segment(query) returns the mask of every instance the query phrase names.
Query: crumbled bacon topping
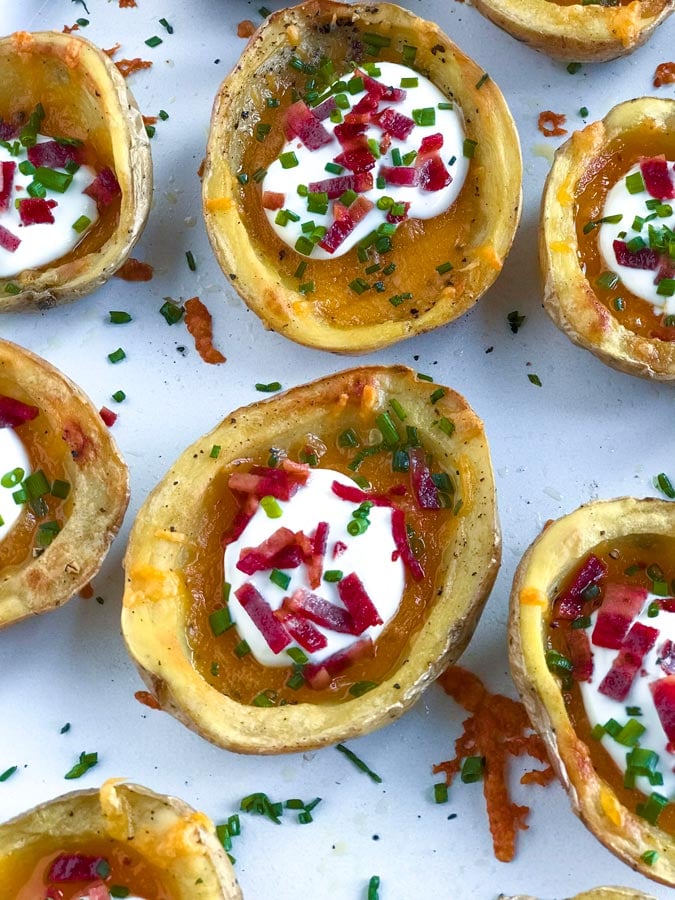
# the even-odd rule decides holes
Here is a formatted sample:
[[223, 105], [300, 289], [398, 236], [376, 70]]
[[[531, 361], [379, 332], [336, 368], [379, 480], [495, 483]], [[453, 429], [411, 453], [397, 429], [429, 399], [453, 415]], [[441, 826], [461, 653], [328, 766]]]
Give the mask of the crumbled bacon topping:
[[538, 117], [538, 127], [540, 132], [546, 137], [566, 135], [568, 131], [562, 127], [566, 121], [566, 116], [563, 114], [558, 114], [550, 110], [547, 110], [540, 113]]
[[128, 77], [132, 74], [141, 70], [150, 68], [152, 66], [152, 62], [136, 57], [137, 58], [123, 59], [115, 63], [116, 66], [124, 78]]
[[197, 296], [185, 301], [185, 322], [188, 330], [195, 340], [195, 348], [204, 362], [211, 364], [219, 364], [226, 362], [226, 357], [213, 346], [213, 337], [212, 318], [206, 307]]

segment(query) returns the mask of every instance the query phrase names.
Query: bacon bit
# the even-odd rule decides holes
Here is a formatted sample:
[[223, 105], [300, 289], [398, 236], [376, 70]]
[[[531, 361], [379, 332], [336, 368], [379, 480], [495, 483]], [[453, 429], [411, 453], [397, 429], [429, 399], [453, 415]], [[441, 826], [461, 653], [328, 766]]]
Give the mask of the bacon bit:
[[121, 74], [125, 78], [138, 71], [152, 67], [152, 61], [143, 60], [139, 57], [119, 60], [115, 64]]
[[654, 87], [658, 87], [675, 82], [675, 62], [664, 62], [657, 66], [654, 74], [653, 83]]
[[77, 23], [73, 25], [72, 26], [64, 25], [62, 31], [62, 33], [69, 34], [80, 29], [80, 27]]
[[262, 205], [264, 209], [273, 210], [279, 210], [284, 206], [285, 200], [285, 194], [280, 192], [264, 191], [262, 195]]
[[133, 282], [146, 282], [151, 280], [153, 276], [154, 270], [152, 265], [134, 258], [130, 258], [116, 271], [115, 276], [126, 281]]
[[303, 675], [309, 687], [316, 690], [323, 690], [329, 687], [334, 677], [339, 674], [357, 661], [374, 656], [374, 645], [370, 637], [366, 637], [333, 654], [320, 663], [306, 665], [303, 669]]
[[249, 38], [255, 33], [256, 29], [255, 24], [250, 20], [243, 20], [238, 23], [237, 28], [237, 36], [240, 38]]
[[94, 595], [94, 589], [91, 583], [87, 583], [79, 590], [79, 594], [82, 599], [91, 599]]
[[499, 861], [508, 862], [514, 858], [516, 833], [520, 829], [527, 830], [526, 818], [530, 807], [516, 805], [510, 800], [507, 784], [506, 760], [508, 754], [515, 756], [526, 753], [540, 762], [547, 763], [546, 768], [527, 773], [520, 779], [523, 784], [538, 783], [544, 785], [553, 780], [553, 770], [549, 764], [545, 747], [539, 735], [533, 733], [523, 704], [503, 695], [489, 693], [476, 675], [458, 666], [449, 668], [438, 680], [445, 691], [472, 714], [463, 724], [463, 734], [455, 742], [455, 758], [432, 767], [434, 773], [443, 772], [449, 787], [461, 768], [462, 759], [479, 754], [485, 759], [484, 793], [495, 855]]
[[204, 157], [202, 159], [199, 166], [197, 171], [197, 175], [200, 180], [201, 181], [203, 177], [206, 165], [206, 161]]
[[564, 135], [568, 133], [562, 126], [566, 121], [566, 116], [563, 114], [558, 114], [550, 110], [547, 110], [540, 113], [538, 117], [538, 127], [541, 133], [547, 137]]
[[121, 43], [116, 43], [114, 46], [108, 49], [104, 49], [103, 52], [112, 59], [114, 57], [121, 47]]
[[149, 708], [159, 710], [161, 709], [159, 702], [153, 694], [147, 691], [138, 691], [133, 694], [136, 700]]
[[99, 414], [101, 418], [107, 427], [111, 427], [116, 421], [119, 416], [108, 408], [104, 406], [100, 409]]
[[52, 882], [65, 883], [80, 881], [92, 881], [99, 878], [99, 866], [106, 861], [104, 857], [77, 853], [63, 852], [53, 860], [47, 874], [47, 880]]
[[150, 116], [142, 115], [142, 119], [145, 126], [150, 125], [156, 124], [158, 120], [158, 116]]
[[134, 8], [138, 6], [136, 0], [119, 0], [119, 8]]
[[9, 427], [14, 428], [28, 421], [35, 419], [39, 413], [39, 408], [35, 406], [27, 404], [6, 395], [0, 394], [0, 428]]
[[204, 362], [211, 364], [225, 363], [226, 359], [213, 345], [212, 334], [212, 318], [206, 307], [197, 296], [185, 301], [185, 322], [188, 330], [195, 340], [195, 348]]

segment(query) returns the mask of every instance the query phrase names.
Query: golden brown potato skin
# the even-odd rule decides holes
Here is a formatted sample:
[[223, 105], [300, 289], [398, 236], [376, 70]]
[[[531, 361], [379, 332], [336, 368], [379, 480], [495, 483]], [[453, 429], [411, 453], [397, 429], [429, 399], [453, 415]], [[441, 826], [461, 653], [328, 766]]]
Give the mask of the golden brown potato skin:
[[[598, 887], [574, 896], [571, 900], [657, 900], [653, 895], [627, 888], [619, 887]], [[520, 895], [514, 896], [500, 895], [498, 900], [538, 900], [530, 895]]]
[[[568, 795], [573, 810], [600, 841], [626, 863], [646, 876], [671, 886], [675, 885], [675, 847], [670, 836], [621, 805], [612, 789], [595, 771], [587, 745], [578, 738], [568, 715], [559, 683], [545, 664], [546, 631], [556, 588], [594, 546], [603, 541], [631, 534], [675, 534], [675, 504], [654, 498], [638, 499], [626, 497], [614, 500], [592, 502], [548, 525], [526, 552], [516, 571], [511, 596], [509, 622], [509, 652], [512, 675], [533, 725], [545, 741], [551, 761]], [[659, 857], [648, 866], [640, 857], [647, 850], [656, 850]], [[529, 596], [528, 602], [520, 602], [524, 588]]]
[[[93, 291], [108, 280], [127, 258], [143, 230], [149, 212], [152, 195], [152, 163], [148, 136], [136, 103], [124, 80], [108, 56], [86, 39], [57, 32], [19, 33], [0, 39], [0, 114], [7, 116], [18, 111], [31, 112], [40, 101], [45, 107], [48, 119], [57, 120], [68, 136], [94, 142], [101, 156], [114, 170], [122, 192], [119, 219], [113, 232], [102, 245], [79, 255], [76, 249], [68, 261], [34, 270], [25, 270], [17, 276], [0, 280], [0, 312], [25, 308], [48, 308], [58, 303], [74, 300]], [[21, 289], [19, 294], [6, 293], [5, 286], [10, 283]]]
[[[495, 280], [508, 254], [520, 216], [522, 168], [519, 143], [513, 120], [499, 89], [436, 25], [388, 2], [375, 5], [338, 3], [331, 0], [310, 0], [298, 6], [274, 13], [252, 37], [237, 66], [224, 81], [215, 100], [203, 179], [204, 212], [207, 230], [216, 258], [235, 289], [266, 326], [302, 344], [341, 353], [362, 353], [382, 347], [445, 324], [465, 313]], [[251, 109], [250, 84], [285, 65], [296, 47], [312, 56], [320, 49], [327, 57], [340, 59], [350, 51], [349, 39], [370, 30], [391, 38], [393, 47], [406, 42], [417, 47], [415, 66], [446, 94], [456, 100], [471, 121], [467, 132], [480, 146], [478, 211], [464, 254], [465, 264], [454, 269], [458, 288], [439, 287], [438, 295], [429, 302], [430, 308], [416, 317], [394, 318], [391, 305], [384, 301], [380, 320], [373, 323], [350, 324], [349, 312], [343, 309], [333, 320], [324, 315], [297, 290], [297, 283], [282, 279], [274, 259], [263, 252], [248, 233], [239, 208], [237, 175], [246, 139], [239, 127], [241, 113]], [[208, 207], [211, 200], [221, 204], [216, 210]], [[451, 246], [455, 236], [449, 232], [446, 242]]]
[[40, 357], [12, 343], [0, 340], [0, 391], [38, 408], [51, 432], [59, 436], [59, 461], [65, 468], [70, 486], [71, 512], [56, 539], [36, 558], [29, 556], [22, 565], [0, 571], [0, 628], [19, 620], [60, 606], [91, 580], [98, 570], [121, 524], [129, 499], [128, 471], [112, 437], [90, 400], [73, 382]]
[[630, 53], [645, 42], [657, 26], [663, 22], [675, 9], [674, 0], [634, 0], [625, 6], [583, 5], [579, 3], [564, 5], [548, 0], [475, 0], [474, 4], [481, 13], [505, 31], [534, 49], [539, 50], [554, 58], [566, 61], [591, 62], [607, 61]]
[[[481, 422], [461, 396], [449, 390], [434, 406], [428, 400], [434, 385], [421, 381], [408, 368], [379, 366], [349, 370], [297, 388], [271, 399], [237, 410], [184, 452], [141, 508], [133, 528], [125, 560], [126, 582], [121, 625], [128, 649], [161, 707], [212, 742], [238, 752], [269, 754], [305, 750], [361, 735], [391, 722], [411, 706], [446, 666], [456, 661], [470, 639], [495, 578], [500, 558], [500, 541], [490, 457]], [[422, 441], [442, 465], [463, 463], [462, 485], [466, 499], [452, 540], [445, 546], [435, 577], [438, 593], [400, 668], [370, 692], [347, 702], [332, 704], [303, 703], [267, 708], [241, 704], [215, 690], [194, 668], [185, 633], [190, 598], [184, 571], [190, 548], [210, 511], [201, 500], [221, 468], [234, 460], [267, 453], [271, 446], [287, 446], [310, 432], [318, 436], [339, 433], [341, 404], [351, 397], [361, 404], [365, 385], [379, 412], [391, 397], [396, 397], [418, 428]], [[441, 415], [451, 418], [456, 428], [450, 438], [433, 425]], [[209, 455], [214, 444], [221, 446], [217, 464]]]
[[625, 133], [639, 130], [642, 123], [671, 134], [675, 132], [675, 100], [644, 97], [616, 105], [604, 119], [574, 133], [570, 139], [558, 149], [544, 189], [540, 231], [540, 261], [544, 285], [544, 306], [556, 325], [574, 342], [595, 354], [605, 363], [624, 372], [646, 378], [663, 381], [675, 381], [675, 342], [641, 336], [623, 326], [599, 300], [579, 264], [577, 254], [578, 246], [575, 227], [575, 195], [581, 177], [603, 153], [609, 141]]
[[100, 790], [88, 790], [67, 794], [43, 804], [0, 826], [0, 883], [3, 871], [11, 871], [11, 854], [30, 851], [31, 847], [48, 838], [53, 839], [54, 850], [60, 850], [59, 842], [88, 841], [99, 839], [113, 840], [130, 846], [154, 867], [159, 868], [175, 900], [241, 900], [242, 895], [227, 855], [215, 834], [214, 826], [207, 816], [196, 811], [179, 799], [159, 794], [135, 784], [119, 784], [113, 779], [102, 786]]

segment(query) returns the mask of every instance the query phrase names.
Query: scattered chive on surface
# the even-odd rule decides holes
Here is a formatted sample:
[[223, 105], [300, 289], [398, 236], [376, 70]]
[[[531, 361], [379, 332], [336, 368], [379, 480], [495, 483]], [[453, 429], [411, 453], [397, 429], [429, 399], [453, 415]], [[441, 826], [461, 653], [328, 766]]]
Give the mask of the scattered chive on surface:
[[366, 763], [364, 762], [355, 754], [343, 744], [337, 744], [335, 749], [342, 753], [344, 755], [361, 771], [366, 774], [376, 783], [382, 783], [382, 778], [368, 767]]

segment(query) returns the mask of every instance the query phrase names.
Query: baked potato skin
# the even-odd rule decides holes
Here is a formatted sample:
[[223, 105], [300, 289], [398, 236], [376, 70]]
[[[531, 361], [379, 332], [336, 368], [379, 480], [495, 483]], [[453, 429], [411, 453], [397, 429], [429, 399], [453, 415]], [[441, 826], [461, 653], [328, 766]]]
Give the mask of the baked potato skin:
[[[94, 142], [101, 157], [114, 171], [122, 192], [119, 216], [113, 231], [102, 244], [79, 254], [77, 248], [63, 263], [25, 271], [16, 276], [0, 279], [0, 311], [34, 308], [44, 309], [88, 294], [107, 281], [125, 261], [142, 232], [149, 213], [152, 194], [152, 163], [149, 141], [141, 115], [124, 79], [107, 55], [84, 38], [55, 32], [18, 32], [0, 40], [0, 114], [6, 116], [18, 111], [30, 112], [41, 101], [49, 107], [48, 96], [59, 108], [46, 108], [48, 124], [50, 117], [66, 127], [70, 136]], [[5, 286], [9, 283], [20, 288], [20, 293], [6, 293]]]
[[[573, 810], [600, 841], [623, 861], [647, 877], [671, 886], [675, 885], [675, 847], [672, 837], [623, 806], [608, 783], [597, 774], [587, 745], [578, 738], [568, 715], [559, 683], [547, 667], [545, 659], [546, 631], [556, 588], [584, 555], [600, 542], [632, 534], [675, 534], [675, 504], [654, 498], [640, 499], [626, 497], [613, 500], [592, 502], [548, 525], [526, 552], [516, 571], [511, 594], [508, 633], [511, 672], [533, 726], [544, 740], [553, 766], [568, 795]], [[647, 850], [657, 850], [658, 858], [649, 866], [641, 857]]]
[[129, 499], [128, 470], [97, 410], [83, 392], [63, 374], [40, 357], [12, 343], [0, 340], [0, 385], [10, 384], [13, 397], [38, 407], [48, 429], [60, 445], [59, 461], [65, 469], [70, 486], [71, 512], [58, 535], [39, 557], [28, 556], [23, 564], [0, 572], [0, 627], [58, 607], [89, 582], [99, 569], [109, 547], [121, 524]]
[[575, 3], [571, 5], [559, 4], [550, 0], [475, 0], [474, 5], [483, 15], [512, 36], [531, 47], [559, 60], [589, 63], [608, 61], [630, 53], [643, 44], [653, 32], [675, 9], [674, 0], [652, 0], [645, 2], [634, 0], [626, 5], [616, 7]]
[[[619, 887], [598, 887], [574, 896], [571, 900], [657, 900], [653, 895], [627, 888]], [[520, 895], [514, 896], [500, 895], [498, 900], [538, 900], [530, 895]]]
[[[342, 3], [331, 0], [309, 0], [301, 5], [274, 13], [251, 38], [237, 66], [224, 81], [215, 100], [203, 179], [204, 212], [207, 232], [219, 265], [247, 304], [268, 327], [302, 344], [339, 353], [365, 353], [443, 325], [465, 313], [496, 279], [508, 253], [520, 218], [522, 161], [516, 127], [499, 89], [436, 25], [390, 3], [371, 5]], [[414, 68], [431, 79], [446, 95], [453, 96], [466, 113], [468, 134], [480, 146], [478, 211], [465, 254], [466, 264], [454, 270], [455, 286], [441, 287], [428, 310], [417, 316], [395, 317], [385, 301], [380, 321], [373, 324], [350, 324], [348, 308], [330, 320], [281, 276], [273, 258], [266, 255], [248, 233], [241, 211], [236, 176], [243, 154], [241, 115], [243, 109], [255, 121], [255, 110], [250, 97], [250, 84], [281, 67], [298, 48], [312, 56], [321, 50], [328, 58], [353, 53], [360, 32], [374, 30], [392, 39], [392, 44], [407, 42], [418, 48]], [[448, 233], [447, 244], [453, 243], [453, 235]]]
[[[237, 752], [267, 754], [307, 750], [354, 737], [389, 723], [406, 711], [447, 665], [455, 662], [469, 641], [496, 576], [500, 558], [500, 536], [495, 504], [493, 474], [481, 422], [461, 396], [449, 390], [434, 406], [428, 402], [434, 385], [419, 381], [407, 367], [378, 366], [342, 372], [231, 413], [217, 427], [186, 450], [144, 504], [133, 527], [125, 559], [126, 583], [121, 623], [128, 650], [161, 707], [212, 742]], [[446, 546], [435, 579], [438, 593], [400, 668], [373, 690], [346, 703], [289, 705], [267, 708], [239, 704], [210, 686], [193, 667], [185, 633], [188, 606], [191, 602], [184, 571], [194, 541], [209, 510], [200, 503], [221, 468], [234, 460], [251, 458], [273, 446], [285, 446], [301, 435], [339, 432], [341, 409], [348, 402], [360, 403], [367, 392], [377, 409], [395, 395], [418, 427], [424, 443], [442, 466], [462, 461], [464, 512], [457, 517], [456, 537]], [[432, 425], [442, 415], [456, 424], [451, 438]], [[217, 463], [209, 455], [214, 444], [221, 447]]]
[[41, 841], [49, 839], [55, 850], [62, 849], [61, 841], [71, 847], [77, 841], [112, 840], [130, 846], [152, 866], [160, 869], [176, 900], [239, 900], [242, 896], [233, 869], [209, 819], [177, 798], [160, 795], [136, 784], [120, 784], [113, 781], [104, 783], [101, 789], [73, 792], [45, 803], [0, 826], [0, 875], [11, 872], [13, 854], [28, 852]]
[[575, 195], [581, 178], [595, 160], [601, 159], [608, 143], [624, 134], [648, 126], [667, 133], [675, 133], [675, 100], [644, 97], [622, 103], [614, 107], [603, 120], [596, 122], [577, 132], [557, 150], [543, 193], [539, 245], [545, 308], [557, 326], [575, 343], [591, 352], [608, 365], [632, 375], [660, 381], [675, 381], [675, 342], [643, 337], [621, 325], [597, 296], [582, 271], [577, 255], [578, 247], [575, 226]]

